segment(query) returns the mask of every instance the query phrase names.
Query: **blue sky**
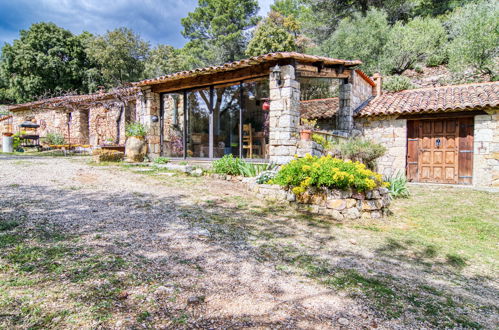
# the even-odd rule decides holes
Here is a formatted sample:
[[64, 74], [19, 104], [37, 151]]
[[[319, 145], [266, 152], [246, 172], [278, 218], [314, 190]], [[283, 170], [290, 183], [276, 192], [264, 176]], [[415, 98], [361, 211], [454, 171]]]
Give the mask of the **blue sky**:
[[[181, 47], [185, 42], [180, 32], [182, 28], [179, 20], [186, 16], [188, 12], [194, 10], [198, 0], [0, 0], [0, 47], [6, 42], [10, 43], [19, 36], [19, 30], [28, 28], [33, 23], [45, 21], [52, 22], [75, 33], [86, 31], [97, 34], [101, 34], [118, 27], [125, 26], [130, 28], [139, 33], [143, 39], [148, 41], [153, 45], [160, 43]], [[268, 10], [273, 0], [259, 0], [260, 6], [260, 15], [264, 15]]]

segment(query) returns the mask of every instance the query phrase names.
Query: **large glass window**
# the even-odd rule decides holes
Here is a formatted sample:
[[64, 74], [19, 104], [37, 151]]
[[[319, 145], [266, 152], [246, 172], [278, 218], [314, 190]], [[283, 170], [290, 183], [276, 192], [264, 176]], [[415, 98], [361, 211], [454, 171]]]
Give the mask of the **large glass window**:
[[243, 115], [242, 136], [243, 158], [258, 158], [263, 159], [268, 158], [269, 116], [269, 88], [268, 79], [243, 83]]
[[209, 151], [209, 135], [210, 131], [209, 127], [210, 115], [210, 89], [201, 89], [186, 93], [187, 99], [187, 119], [188, 123], [187, 128], [187, 157], [197, 157], [206, 158], [210, 156]]
[[213, 110], [214, 132], [214, 148], [213, 157], [221, 157], [226, 154], [232, 154], [235, 156], [239, 156], [239, 119], [241, 107], [240, 99], [241, 85], [239, 84], [230, 86], [216, 87], [214, 90]]

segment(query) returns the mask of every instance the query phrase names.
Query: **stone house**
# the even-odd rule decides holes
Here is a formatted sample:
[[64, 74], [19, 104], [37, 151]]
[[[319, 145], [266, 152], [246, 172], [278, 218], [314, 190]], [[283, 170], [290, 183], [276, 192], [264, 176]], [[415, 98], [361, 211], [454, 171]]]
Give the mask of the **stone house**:
[[31, 116], [45, 123], [45, 131], [59, 131], [81, 142], [99, 146], [106, 138], [117, 144], [124, 144], [124, 122], [139, 121], [148, 128], [148, 158], [163, 156], [208, 161], [228, 154], [257, 161], [269, 161], [282, 164], [292, 159], [295, 154], [320, 153], [314, 142], [300, 141], [300, 118], [318, 119], [319, 126], [339, 137], [363, 136], [387, 146], [388, 152], [378, 162], [378, 170], [387, 176], [404, 172], [412, 182], [471, 184], [478, 186], [499, 186], [499, 95], [497, 82], [417, 89], [391, 93], [382, 93], [382, 80], [380, 76], [369, 77], [356, 67], [362, 62], [308, 55], [291, 52], [282, 52], [258, 56], [226, 64], [176, 73], [134, 83], [134, 88], [127, 89], [126, 97], [111, 93], [78, 96], [64, 102], [52, 99], [10, 107], [16, 123]]

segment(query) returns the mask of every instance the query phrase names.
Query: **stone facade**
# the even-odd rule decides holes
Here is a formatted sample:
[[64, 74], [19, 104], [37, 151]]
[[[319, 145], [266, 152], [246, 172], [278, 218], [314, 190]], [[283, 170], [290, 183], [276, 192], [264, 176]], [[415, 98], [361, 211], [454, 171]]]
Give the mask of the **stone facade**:
[[65, 141], [72, 144], [88, 144], [94, 146], [101, 145], [107, 143], [124, 145], [126, 139], [125, 132], [125, 122], [135, 120], [135, 102], [130, 102], [125, 108], [120, 105], [109, 107], [100, 106], [78, 109], [33, 109], [13, 111], [13, 126], [14, 132], [18, 132], [18, 125], [27, 120], [32, 121], [40, 125], [37, 131], [42, 143], [48, 133], [56, 133], [64, 136]]
[[354, 119], [353, 117], [354, 111], [371, 97], [373, 93], [373, 87], [355, 71], [352, 71], [352, 76], [349, 82], [343, 81], [339, 86], [339, 105], [338, 112], [336, 116], [336, 128], [339, 132], [338, 133], [346, 137], [350, 135], [354, 126]]
[[[159, 157], [161, 148], [160, 145], [160, 125], [159, 121], [160, 99], [160, 94], [158, 93], [152, 92], [150, 88], [144, 88], [139, 98], [137, 109], [137, 120], [147, 127], [148, 133], [147, 137], [148, 145], [148, 158], [153, 159]], [[153, 120], [157, 117], [157, 121]]]
[[381, 144], [387, 148], [386, 154], [377, 160], [377, 171], [386, 176], [391, 176], [398, 173], [405, 174], [407, 147], [407, 119], [385, 118], [376, 118], [357, 121], [356, 127], [363, 132], [364, 139], [365, 138]]
[[478, 186], [488, 186], [499, 187], [499, 109], [489, 111], [488, 115], [477, 115], [474, 119], [474, 144], [473, 179], [473, 185]]
[[271, 73], [269, 82], [270, 90], [269, 135], [269, 155], [271, 161], [280, 164], [290, 161], [297, 152], [298, 130], [300, 119], [300, 85], [295, 76], [295, 68], [291, 65], [286, 65], [281, 67], [281, 87]]

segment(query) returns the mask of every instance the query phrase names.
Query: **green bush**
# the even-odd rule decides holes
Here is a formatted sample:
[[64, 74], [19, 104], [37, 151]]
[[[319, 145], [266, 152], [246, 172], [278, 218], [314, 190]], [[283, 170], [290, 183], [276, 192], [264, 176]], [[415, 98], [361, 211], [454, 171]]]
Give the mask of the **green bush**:
[[451, 41], [448, 47], [449, 65], [452, 70], [456, 72], [460, 72], [470, 66], [479, 72], [494, 75], [498, 72], [497, 58], [499, 55], [499, 2], [494, 0], [473, 3], [471, 2], [465, 6], [457, 9], [452, 13], [447, 23], [449, 27]]
[[212, 166], [214, 172], [220, 174], [237, 175], [241, 175], [247, 177], [255, 177], [261, 173], [265, 171], [269, 171], [274, 170], [277, 166], [272, 163], [265, 164], [249, 163], [245, 161], [230, 154], [224, 156], [220, 159], [214, 161]]
[[399, 75], [394, 75], [396, 76], [389, 76], [384, 79], [383, 84], [383, 89], [390, 92], [397, 92], [403, 90], [411, 89], [414, 87], [411, 81], [408, 77]]
[[390, 27], [388, 21], [386, 12], [375, 9], [370, 9], [365, 16], [360, 13], [355, 13], [350, 17], [341, 20], [333, 34], [321, 45], [322, 54], [330, 57], [337, 58], [359, 59], [363, 62], [362, 69], [368, 74], [372, 74], [378, 71], [386, 72], [389, 71], [382, 67], [382, 62], [384, 51], [384, 47], [388, 38]]
[[262, 172], [257, 176], [256, 183], [261, 184], [265, 184], [274, 179], [277, 174], [277, 171], [275, 170], [267, 170], [269, 171], [264, 171]]
[[142, 124], [138, 122], [127, 123], [125, 130], [125, 134], [128, 138], [133, 136], [138, 137], [145, 137], [147, 134], [147, 128]]
[[240, 175], [240, 171], [241, 165], [243, 161], [239, 158], [235, 158], [231, 153], [230, 155], [226, 155], [224, 156], [220, 159], [214, 161], [212, 165], [214, 172], [220, 174], [236, 175]]
[[312, 140], [323, 147], [326, 150], [330, 148], [330, 141], [326, 140], [327, 139], [323, 136], [318, 134], [312, 134]]
[[328, 150], [336, 157], [357, 161], [365, 164], [370, 169], [374, 170], [376, 166], [375, 160], [382, 156], [386, 153], [386, 147], [380, 144], [367, 140], [359, 138], [352, 138], [354, 139], [342, 140], [329, 146]]
[[406, 176], [401, 173], [399, 173], [389, 178], [387, 178], [387, 182], [389, 182], [389, 187], [388, 187], [390, 195], [394, 198], [408, 198], [410, 195], [409, 191], [407, 187], [407, 181]]
[[158, 157], [154, 159], [154, 163], [159, 164], [166, 164], [170, 162], [170, 159], [166, 157]]
[[408, 69], [413, 68], [416, 63], [421, 62], [426, 63], [427, 59], [440, 53], [447, 40], [447, 33], [440, 20], [433, 18], [425, 18], [417, 17], [404, 24], [398, 21], [390, 30], [387, 42], [384, 48], [384, 65], [388, 72], [400, 73]]
[[322, 187], [342, 189], [352, 188], [358, 191], [364, 191], [373, 189], [387, 184], [382, 181], [382, 176], [379, 174], [367, 169], [365, 165], [359, 162], [346, 161], [328, 156], [318, 157], [307, 154], [305, 158], [298, 158], [281, 167], [275, 178], [270, 181], [272, 183], [291, 188], [295, 194], [300, 194], [306, 191], [310, 187]]
[[45, 140], [49, 145], [61, 145], [65, 144], [65, 140], [63, 135], [56, 133], [47, 133]]

